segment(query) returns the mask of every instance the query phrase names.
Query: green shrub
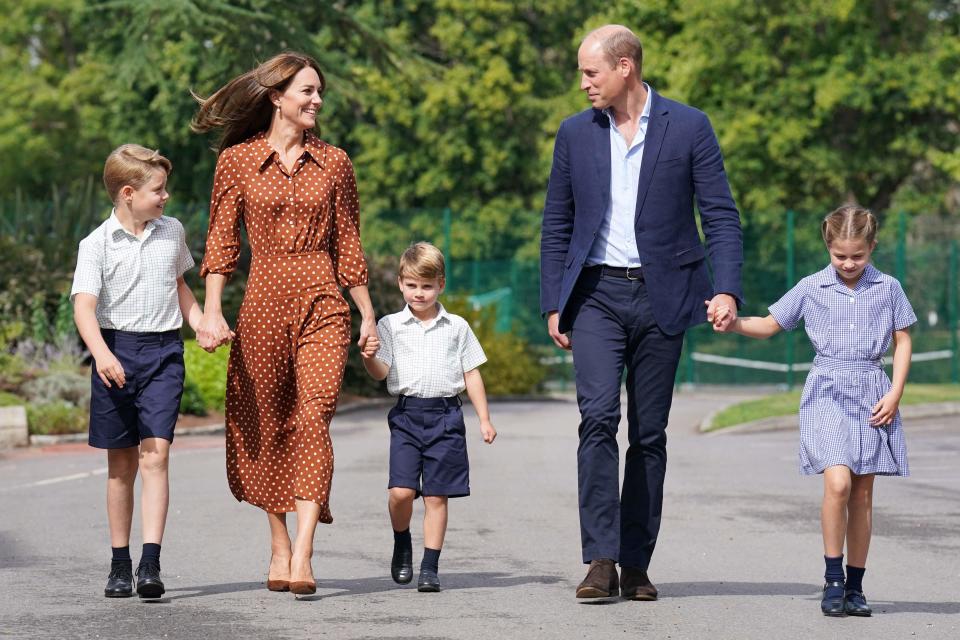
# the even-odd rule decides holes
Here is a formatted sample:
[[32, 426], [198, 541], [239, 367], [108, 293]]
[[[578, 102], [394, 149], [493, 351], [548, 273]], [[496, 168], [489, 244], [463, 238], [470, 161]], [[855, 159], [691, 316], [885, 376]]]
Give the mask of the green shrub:
[[12, 393], [0, 391], [0, 407], [26, 405], [28, 401]]
[[90, 378], [75, 371], [54, 371], [28, 381], [21, 385], [20, 392], [33, 403], [45, 403], [64, 402], [74, 406], [86, 407], [90, 401], [91, 385]]
[[27, 367], [22, 357], [17, 355], [4, 352], [0, 352], [0, 389], [4, 389], [9, 390], [16, 389], [24, 382]]
[[202, 403], [205, 409], [223, 412], [224, 408], [226, 381], [226, 374], [229, 351], [229, 347], [222, 347], [212, 354], [205, 351], [193, 340], [186, 340], [184, 357], [186, 369], [185, 396], [188, 387], [194, 387], [202, 399]]
[[62, 402], [52, 402], [48, 403], [27, 405], [28, 430], [32, 434], [65, 434], [86, 432], [88, 427], [88, 410], [86, 406], [78, 407]]
[[207, 405], [198, 385], [194, 380], [187, 378], [184, 384], [184, 391], [181, 399], [179, 412], [185, 414], [204, 416], [208, 414]]
[[547, 371], [539, 364], [536, 354], [527, 342], [513, 333], [495, 331], [496, 319], [494, 309], [474, 310], [469, 308], [464, 299], [451, 296], [444, 304], [449, 311], [465, 318], [471, 325], [488, 359], [480, 369], [488, 396], [526, 394], [538, 391]]

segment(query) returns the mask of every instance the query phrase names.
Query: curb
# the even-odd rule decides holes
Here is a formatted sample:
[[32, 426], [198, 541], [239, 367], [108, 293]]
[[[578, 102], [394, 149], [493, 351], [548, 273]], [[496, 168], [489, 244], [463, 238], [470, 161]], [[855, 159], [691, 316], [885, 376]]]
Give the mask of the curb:
[[[798, 414], [771, 417], [722, 428], [711, 430], [712, 423], [716, 415], [727, 407], [721, 407], [708, 415], [700, 424], [699, 429], [703, 435], [712, 436], [727, 434], [758, 433], [788, 430], [795, 430], [798, 425]], [[960, 415], [960, 402], [945, 402], [900, 406], [900, 413], [903, 420], [935, 418]]]
[[[394, 405], [396, 401], [392, 398], [372, 398], [353, 401], [338, 407], [336, 411], [337, 416], [369, 409], [386, 409]], [[29, 435], [29, 446], [48, 446], [61, 444], [84, 443], [88, 440], [88, 433], [77, 433], [73, 434], [49, 435]], [[506, 402], [567, 402], [572, 398], [567, 394], [532, 394], [530, 395], [517, 395], [499, 396], [489, 399], [490, 404]], [[181, 429], [175, 433], [177, 437], [183, 437], [209, 435], [218, 435], [224, 433], [225, 427], [223, 421], [211, 424]], [[464, 404], [469, 404], [469, 399], [464, 397]]]

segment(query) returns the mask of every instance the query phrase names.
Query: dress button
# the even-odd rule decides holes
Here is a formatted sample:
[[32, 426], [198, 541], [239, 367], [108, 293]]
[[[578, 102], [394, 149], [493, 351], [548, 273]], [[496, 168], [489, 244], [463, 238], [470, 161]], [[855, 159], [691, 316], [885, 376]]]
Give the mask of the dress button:
[[854, 303], [855, 301], [855, 299], [852, 295], [849, 299], [850, 303]]
[[850, 329], [855, 329], [855, 324], [850, 324]]

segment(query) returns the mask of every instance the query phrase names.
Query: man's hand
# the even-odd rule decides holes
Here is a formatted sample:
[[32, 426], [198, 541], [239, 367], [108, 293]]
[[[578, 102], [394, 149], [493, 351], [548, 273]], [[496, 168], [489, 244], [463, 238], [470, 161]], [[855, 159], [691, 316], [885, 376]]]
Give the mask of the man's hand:
[[[721, 332], [727, 332], [736, 320], [737, 316], [737, 308], [735, 299], [729, 294], [721, 293], [716, 295], [710, 300], [703, 301], [707, 308], [707, 320], [713, 325], [714, 331]], [[727, 307], [722, 313], [720, 311], [722, 307]]]
[[556, 346], [565, 350], [572, 350], [570, 338], [565, 334], [559, 331], [559, 313], [555, 311], [547, 313], [547, 329], [549, 334]]

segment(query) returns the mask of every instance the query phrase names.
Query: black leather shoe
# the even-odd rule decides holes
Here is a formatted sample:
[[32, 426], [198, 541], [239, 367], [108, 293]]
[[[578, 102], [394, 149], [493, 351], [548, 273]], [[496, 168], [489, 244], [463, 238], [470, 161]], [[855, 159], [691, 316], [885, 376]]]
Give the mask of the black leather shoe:
[[437, 573], [428, 569], [421, 569], [418, 580], [418, 592], [438, 592], [441, 590], [439, 577]]
[[845, 591], [844, 582], [840, 581], [832, 581], [825, 584], [823, 588], [823, 594], [821, 602], [821, 611], [826, 616], [841, 616], [845, 615]]
[[872, 615], [872, 610], [866, 600], [862, 591], [852, 590], [845, 591], [845, 602], [844, 607], [846, 614], [850, 616], [869, 617]]
[[412, 548], [411, 544], [403, 545], [395, 542], [391, 564], [391, 576], [394, 581], [399, 584], [409, 584], [412, 580]]
[[575, 596], [579, 599], [606, 598], [618, 596], [620, 592], [620, 582], [615, 563], [610, 559], [596, 559], [591, 561], [588, 572], [583, 581], [578, 585]]
[[118, 598], [131, 597], [133, 592], [133, 582], [132, 561], [113, 561], [111, 564], [111, 569], [104, 593], [105, 597]]
[[137, 577], [137, 592], [140, 598], [160, 598], [165, 592], [164, 585], [160, 578], [160, 567], [158, 563], [152, 562], [140, 563], [136, 573]]

